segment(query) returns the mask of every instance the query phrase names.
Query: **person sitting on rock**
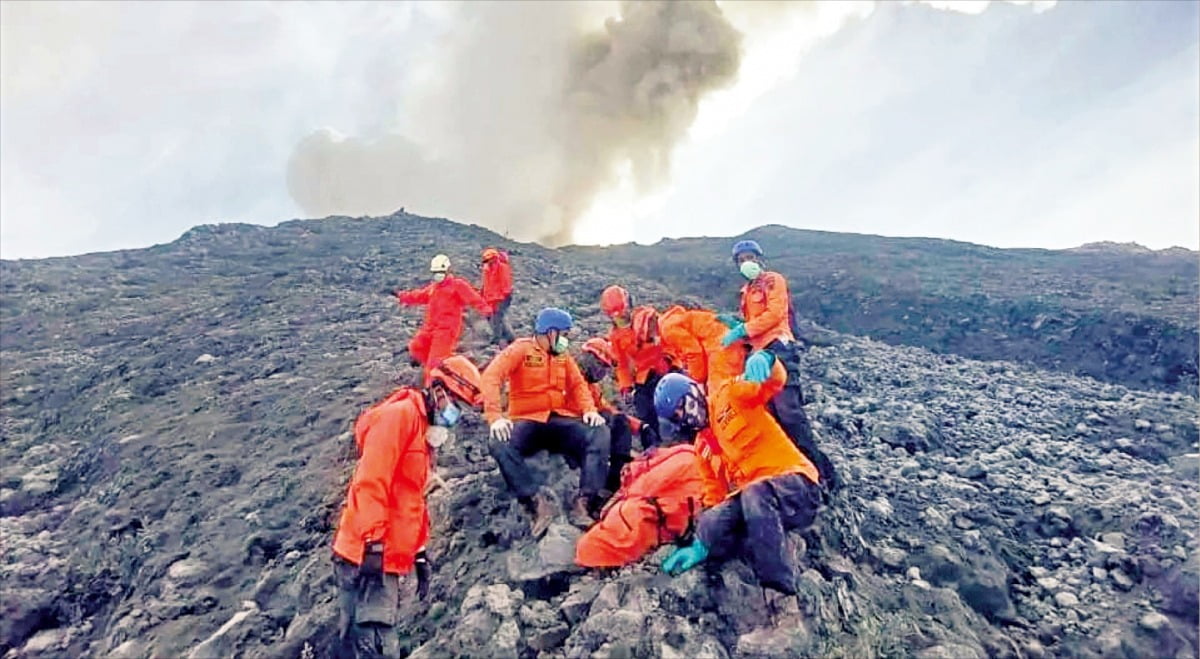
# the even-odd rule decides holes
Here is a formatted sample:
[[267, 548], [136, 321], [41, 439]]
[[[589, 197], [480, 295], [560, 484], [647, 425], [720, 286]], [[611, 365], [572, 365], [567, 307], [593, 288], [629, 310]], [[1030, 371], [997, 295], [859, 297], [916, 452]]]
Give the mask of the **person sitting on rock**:
[[653, 392], [658, 379], [668, 370], [658, 338], [657, 313], [651, 306], [633, 307], [632, 298], [626, 289], [613, 285], [603, 290], [600, 301], [600, 308], [613, 322], [608, 338], [616, 359], [615, 374], [621, 396], [632, 397], [633, 408], [643, 427], [639, 434], [644, 450], [659, 443], [658, 421], [653, 408]]
[[615, 363], [615, 359], [608, 341], [601, 337], [594, 337], [585, 341], [577, 362], [584, 377], [587, 381], [593, 402], [599, 412], [605, 419], [610, 430], [610, 463], [605, 488], [609, 492], [615, 492], [621, 485], [621, 469], [632, 460], [632, 434], [640, 431], [641, 423], [637, 418], [626, 416], [605, 397], [600, 384], [610, 373]]
[[505, 317], [512, 300], [513, 282], [509, 256], [505, 251], [492, 247], [487, 247], [481, 253], [482, 284], [480, 293], [482, 298], [491, 308], [490, 322], [493, 343], [498, 343], [502, 346], [506, 346], [514, 340], [515, 336]]
[[360, 647], [389, 656], [400, 656], [395, 630], [400, 575], [416, 571], [418, 597], [426, 599], [432, 571], [424, 550], [429, 537], [430, 522], [424, 494], [431, 474], [431, 453], [449, 437], [448, 429], [457, 423], [464, 409], [478, 406], [481, 401], [481, 376], [476, 366], [463, 355], [450, 355], [430, 371], [429, 385], [422, 389], [402, 387], [362, 413], [355, 423], [354, 434], [359, 454], [333, 542], [333, 562], [339, 590], [339, 638], [345, 655], [347, 647]]
[[450, 273], [451, 261], [445, 254], [437, 254], [431, 261], [432, 283], [417, 289], [396, 291], [395, 295], [402, 306], [413, 306], [424, 305], [426, 309], [422, 326], [408, 344], [409, 353], [415, 365], [423, 365], [423, 386], [428, 386], [432, 368], [456, 350], [462, 329], [463, 308], [470, 305], [486, 316], [491, 313], [491, 308], [467, 281]]
[[722, 340], [722, 345], [728, 346], [740, 341], [747, 342], [754, 352], [746, 360], [746, 377], [762, 382], [776, 360], [781, 361], [787, 374], [787, 385], [769, 402], [769, 409], [794, 442], [817, 467], [825, 487], [830, 491], [837, 489], [838, 481], [833, 463], [817, 445], [805, 410], [802, 383], [801, 347], [797, 342], [793, 330], [793, 310], [786, 279], [779, 273], [766, 270], [763, 265], [764, 252], [755, 240], [741, 240], [732, 247], [732, 259], [747, 282], [741, 289], [741, 312], [743, 320], [725, 314], [721, 318], [731, 326]]
[[[554, 505], [539, 489], [525, 459], [542, 450], [563, 455], [570, 466], [580, 468], [580, 485], [568, 520], [583, 529], [590, 525], [603, 502], [601, 495], [607, 474], [610, 450], [610, 435], [604, 419], [597, 411], [586, 381], [568, 351], [568, 334], [573, 324], [570, 314], [558, 308], [546, 308], [537, 313], [534, 337], [518, 339], [498, 354], [486, 368], [482, 377], [485, 416], [490, 425], [489, 449], [510, 489], [531, 515], [533, 536], [541, 537], [554, 517]], [[502, 409], [502, 387], [508, 383], [508, 410]]]
[[[797, 449], [764, 406], [786, 383], [786, 371], [777, 361], [767, 381], [758, 383], [738, 379], [726, 381], [713, 389], [707, 398], [697, 382], [680, 373], [664, 375], [655, 392], [655, 406], [659, 414], [683, 430], [695, 433], [700, 472], [705, 481], [704, 503], [712, 506], [700, 514], [693, 542], [676, 550], [661, 564], [664, 571], [675, 576], [708, 559], [721, 560], [745, 552], [760, 584], [788, 595], [796, 594], [796, 573], [785, 532], [811, 526], [821, 502], [818, 469]], [[712, 469], [713, 460], [720, 461], [720, 474]]]

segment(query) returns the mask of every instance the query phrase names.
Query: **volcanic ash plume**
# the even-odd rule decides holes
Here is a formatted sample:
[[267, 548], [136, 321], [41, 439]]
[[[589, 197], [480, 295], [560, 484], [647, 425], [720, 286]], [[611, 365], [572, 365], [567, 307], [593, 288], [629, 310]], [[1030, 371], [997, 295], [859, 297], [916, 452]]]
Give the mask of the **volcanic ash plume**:
[[713, 1], [627, 2], [597, 30], [597, 11], [612, 5], [591, 3], [473, 3], [461, 9], [453, 35], [430, 71], [426, 71], [405, 103], [403, 131], [375, 139], [343, 138], [328, 130], [317, 131], [298, 143], [288, 165], [288, 187], [293, 198], [309, 216], [387, 214], [401, 207], [480, 223], [513, 237], [557, 244], [571, 241], [573, 226], [600, 191], [615, 183], [620, 169], [627, 166], [638, 189], [648, 192], [668, 179], [674, 146], [685, 136], [706, 93], [735, 82], [741, 59], [741, 36]]

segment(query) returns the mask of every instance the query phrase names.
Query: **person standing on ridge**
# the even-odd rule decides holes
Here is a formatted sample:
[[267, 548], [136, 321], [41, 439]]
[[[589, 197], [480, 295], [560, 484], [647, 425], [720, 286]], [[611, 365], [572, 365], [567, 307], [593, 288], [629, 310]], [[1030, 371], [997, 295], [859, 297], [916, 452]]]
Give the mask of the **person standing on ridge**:
[[462, 355], [450, 355], [430, 371], [430, 384], [422, 389], [403, 386], [359, 416], [353, 429], [359, 456], [333, 542], [334, 572], [339, 588], [339, 655], [400, 656], [395, 628], [400, 575], [416, 571], [418, 598], [427, 598], [432, 570], [424, 549], [429, 537], [430, 522], [424, 494], [431, 472], [431, 454], [449, 437], [448, 429], [458, 422], [463, 409], [480, 405], [481, 376], [475, 365]]
[[[535, 318], [535, 336], [516, 340], [496, 356], [483, 372], [482, 379], [485, 418], [490, 425], [489, 451], [495, 460], [507, 485], [531, 516], [531, 530], [535, 538], [544, 534], [555, 514], [554, 505], [539, 489], [525, 459], [542, 450], [563, 455], [571, 467], [580, 469], [580, 485], [567, 521], [584, 528], [590, 525], [603, 502], [601, 494], [607, 475], [610, 451], [610, 436], [604, 418], [598, 413], [585, 379], [568, 351], [569, 343], [567, 335], [573, 325], [571, 316], [559, 308], [544, 308]], [[508, 383], [508, 409], [502, 409], [502, 387]]]
[[623, 397], [632, 397], [635, 415], [643, 425], [639, 434], [644, 450], [660, 443], [658, 419], [653, 408], [653, 392], [658, 380], [668, 369], [659, 340], [656, 310], [649, 306], [633, 307], [631, 296], [622, 286], [612, 285], [603, 290], [600, 300], [600, 308], [613, 322], [608, 339], [617, 362], [614, 370], [619, 391]]
[[[706, 509], [700, 514], [693, 542], [677, 549], [663, 561], [662, 569], [674, 577], [708, 559], [722, 560], [744, 552], [761, 585], [788, 595], [796, 595], [796, 573], [786, 535], [787, 531], [804, 529], [812, 524], [821, 501], [818, 470], [798, 449], [764, 407], [785, 385], [786, 373], [781, 363], [775, 362], [766, 381], [759, 383], [737, 379], [724, 381], [706, 396], [697, 382], [678, 372], [663, 377], [655, 392], [656, 411], [686, 433], [694, 433], [698, 467], [704, 482], [703, 499]], [[713, 467], [714, 463], [720, 465], [719, 474]]]
[[744, 339], [754, 351], [746, 360], [745, 379], [755, 382], [764, 382], [776, 360], [782, 363], [787, 374], [786, 386], [769, 402], [770, 412], [796, 444], [817, 467], [825, 487], [831, 492], [839, 486], [836, 471], [828, 456], [817, 446], [805, 409], [802, 382], [801, 351], [793, 332], [793, 310], [786, 280], [780, 273], [766, 270], [763, 265], [763, 250], [755, 240], [740, 240], [732, 247], [732, 258], [743, 277], [748, 280], [741, 290], [741, 310], [743, 321], [723, 314], [722, 319], [730, 328], [722, 339], [722, 346], [729, 346]]
[[514, 340], [515, 336], [505, 317], [512, 300], [513, 280], [508, 253], [493, 247], [483, 249], [481, 256], [481, 297], [491, 308], [490, 322], [493, 342], [505, 347]]
[[456, 350], [461, 333], [464, 307], [470, 305], [486, 316], [491, 312], [491, 308], [467, 281], [450, 273], [451, 261], [445, 254], [437, 254], [431, 261], [432, 282], [418, 289], [396, 291], [395, 295], [402, 306], [416, 306], [425, 305], [426, 309], [422, 326], [408, 344], [409, 352], [414, 364], [423, 365], [423, 384], [428, 387], [431, 369]]

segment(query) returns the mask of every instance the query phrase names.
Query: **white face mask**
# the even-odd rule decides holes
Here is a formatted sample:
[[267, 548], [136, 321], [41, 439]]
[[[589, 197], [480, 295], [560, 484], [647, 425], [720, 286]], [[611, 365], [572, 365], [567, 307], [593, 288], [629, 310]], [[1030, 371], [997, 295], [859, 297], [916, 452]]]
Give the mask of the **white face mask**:
[[755, 280], [762, 272], [762, 268], [760, 264], [754, 261], [746, 261], [740, 264], [739, 269], [742, 275], [749, 280]]
[[448, 428], [443, 426], [431, 425], [428, 429], [425, 436], [427, 443], [434, 448], [439, 448], [451, 439], [451, 434]]
[[439, 272], [432, 274], [432, 278], [434, 282], [439, 282], [443, 281], [446, 277], [446, 273]]

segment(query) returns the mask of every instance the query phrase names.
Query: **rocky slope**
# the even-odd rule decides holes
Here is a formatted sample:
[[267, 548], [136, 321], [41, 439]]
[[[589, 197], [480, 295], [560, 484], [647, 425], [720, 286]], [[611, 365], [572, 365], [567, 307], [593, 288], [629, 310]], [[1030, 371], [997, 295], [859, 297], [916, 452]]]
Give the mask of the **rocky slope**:
[[[1097, 243], [1070, 250], [1000, 249], [945, 240], [884, 238], [766, 226], [745, 234], [764, 245], [770, 266], [787, 275], [799, 315], [836, 331], [980, 359], [1021, 360], [1049, 369], [1089, 376], [1127, 386], [1197, 393], [1197, 310], [1200, 306], [1200, 254], [1179, 247], [1155, 252], [1135, 246]], [[738, 275], [729, 260], [730, 238], [690, 238], [664, 241], [651, 247], [570, 248], [584, 262], [650, 278], [719, 306], [735, 306]]]
[[[506, 243], [483, 229], [401, 215], [387, 219], [290, 222], [275, 228], [229, 225], [196, 228], [172, 244], [149, 249], [28, 262], [0, 262], [0, 528], [6, 549], [0, 571], [0, 652], [10, 656], [325, 656], [336, 616], [327, 545], [355, 456], [348, 425], [363, 406], [416, 375], [402, 350], [420, 315], [402, 311], [376, 290], [420, 282], [429, 254], [440, 250], [466, 265], [485, 244], [502, 243], [513, 251], [518, 285], [512, 320], [520, 332], [543, 304], [556, 303], [576, 312], [586, 335], [604, 327], [594, 300], [617, 273], [643, 301], [661, 304], [682, 299], [664, 278], [642, 279], [616, 260], [591, 266], [574, 253]], [[523, 521], [485, 450], [483, 425], [470, 418], [438, 460], [449, 487], [432, 495], [435, 575], [430, 604], [404, 603], [404, 646], [416, 656], [1019, 656], [1197, 656], [1197, 402], [1190, 392], [1136, 389], [1011, 362], [974, 360], [827, 332], [806, 357], [814, 417], [824, 444], [846, 473], [847, 489], [794, 546], [806, 569], [801, 598], [766, 598], [739, 561], [669, 579], [649, 561], [620, 570], [588, 573], [565, 566], [575, 531], [557, 524], [540, 544], [528, 542]], [[551, 487], [564, 496], [575, 478], [557, 458], [540, 461]], [[479, 363], [493, 354], [474, 329], [464, 339]]]

